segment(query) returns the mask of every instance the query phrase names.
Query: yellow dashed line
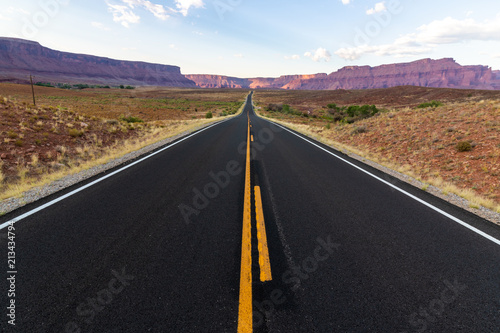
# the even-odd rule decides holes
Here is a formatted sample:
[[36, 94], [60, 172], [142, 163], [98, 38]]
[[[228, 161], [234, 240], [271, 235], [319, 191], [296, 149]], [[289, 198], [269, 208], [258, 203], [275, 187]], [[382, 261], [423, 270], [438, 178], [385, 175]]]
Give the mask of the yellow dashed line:
[[272, 278], [270, 262], [265, 224], [263, 212], [261, 195], [261, 191], [259, 185], [254, 187], [255, 200], [256, 212], [257, 228], [258, 246], [259, 254], [260, 276], [260, 280], [263, 282], [272, 280]]

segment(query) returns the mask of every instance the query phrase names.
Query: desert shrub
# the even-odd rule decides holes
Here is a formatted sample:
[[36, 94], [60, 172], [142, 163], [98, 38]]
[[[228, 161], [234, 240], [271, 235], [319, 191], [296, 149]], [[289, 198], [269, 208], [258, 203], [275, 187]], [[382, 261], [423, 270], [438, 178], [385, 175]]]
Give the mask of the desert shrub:
[[462, 141], [457, 144], [456, 149], [460, 152], [464, 152], [472, 150], [472, 146], [470, 142], [466, 141]]
[[121, 117], [120, 119], [128, 123], [142, 123], [145, 122], [141, 119], [137, 117], [131, 116], [127, 117]]
[[19, 139], [15, 141], [15, 145], [19, 147], [22, 147], [24, 143], [21, 139]]
[[14, 139], [18, 137], [18, 134], [12, 131], [8, 131], [7, 133], [7, 137], [11, 139]]
[[432, 108], [438, 107], [443, 105], [444, 104], [438, 101], [433, 100], [433, 101], [420, 104], [419, 106], [418, 104], [418, 108], [423, 108], [434, 107]]
[[79, 137], [83, 136], [84, 132], [80, 130], [72, 128], [68, 130], [68, 134], [72, 137]]
[[214, 117], [213, 116], [213, 115], [211, 111], [210, 111], [206, 113], [205, 118], [209, 119]]
[[89, 88], [91, 87], [87, 84], [77, 84], [73, 85], [73, 88], [80, 89], [80, 90]]
[[281, 104], [269, 104], [267, 108], [267, 111], [274, 112], [282, 112], [283, 110], [283, 105]]
[[352, 132], [352, 134], [357, 134], [366, 133], [368, 130], [366, 126], [358, 126], [360, 127], [356, 127]]
[[124, 88], [126, 89], [130, 89], [131, 90], [135, 89], [135, 87], [129, 85]]

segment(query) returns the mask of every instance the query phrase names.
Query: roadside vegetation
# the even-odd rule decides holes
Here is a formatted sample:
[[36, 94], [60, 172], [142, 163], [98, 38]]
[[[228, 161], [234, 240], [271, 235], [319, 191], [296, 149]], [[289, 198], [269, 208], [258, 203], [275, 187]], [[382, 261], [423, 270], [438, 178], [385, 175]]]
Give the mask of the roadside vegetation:
[[[222, 93], [218, 91], [180, 90], [163, 89], [154, 91], [138, 89], [133, 91], [124, 89], [119, 94], [110, 95], [102, 89], [93, 92], [78, 90], [69, 91], [43, 87], [36, 87], [38, 94], [37, 106], [33, 105], [31, 100], [31, 87], [23, 85], [0, 84], [0, 120], [0, 200], [20, 195], [29, 189], [109, 161], [153, 143], [194, 129], [241, 110], [248, 91], [235, 91]], [[209, 120], [204, 116], [208, 111], [214, 114]], [[56, 91], [53, 95], [46, 94], [47, 90]], [[131, 95], [138, 90], [139, 94]]]
[[[500, 93], [496, 91], [497, 97], [484, 100], [471, 99], [459, 102], [451, 98], [440, 101], [433, 100], [408, 106], [391, 106], [388, 102], [378, 106], [367, 104], [362, 106], [352, 105], [336, 105], [333, 101], [317, 106], [318, 97], [311, 91], [309, 103], [303, 91], [298, 93], [302, 95], [299, 104], [287, 106], [296, 112], [281, 112], [273, 110], [278, 98], [283, 97], [278, 92], [273, 99], [271, 92], [256, 92], [255, 99], [261, 115], [282, 123], [346, 152], [351, 152], [441, 189], [445, 193], [453, 193], [463, 197], [470, 202], [472, 208], [487, 207], [500, 213]], [[305, 112], [309, 113], [307, 117], [301, 116]], [[386, 97], [379, 95], [379, 100]]]
[[51, 88], [68, 89], [81, 89], [79, 90], [86, 89], [129, 89], [131, 90], [136, 88], [136, 87], [128, 85], [127, 86], [123, 85], [118, 86], [100, 85], [78, 84], [56, 83], [41, 82], [37, 82], [33, 85], [38, 86]]

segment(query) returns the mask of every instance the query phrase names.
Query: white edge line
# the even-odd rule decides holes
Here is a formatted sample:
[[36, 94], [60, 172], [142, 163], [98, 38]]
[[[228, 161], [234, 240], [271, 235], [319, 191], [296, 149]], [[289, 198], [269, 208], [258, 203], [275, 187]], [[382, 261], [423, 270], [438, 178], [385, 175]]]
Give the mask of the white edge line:
[[85, 185], [53, 200], [38, 207], [23, 214], [4, 223], [0, 225], [0, 231], [8, 226], [18, 222], [36, 213], [61, 201], [98, 183], [123, 171], [139, 163], [176, 145], [212, 127], [219, 125], [228, 121], [235, 118], [234, 117], [229, 119], [221, 121], [204, 128], [165, 147], [144, 157], [121, 168], [92, 182]]
[[311, 144], [333, 156], [363, 172], [387, 185], [400, 192], [415, 200], [439, 213], [459, 224], [467, 228], [485, 238], [499, 245], [500, 245], [500, 241], [492, 236], [476, 228], [448, 213], [417, 197], [394, 185], [379, 177], [335, 154], [311, 141], [287, 128], [279, 124], [263, 118], [260, 118], [266, 121], [270, 122], [282, 128], [296, 136]]

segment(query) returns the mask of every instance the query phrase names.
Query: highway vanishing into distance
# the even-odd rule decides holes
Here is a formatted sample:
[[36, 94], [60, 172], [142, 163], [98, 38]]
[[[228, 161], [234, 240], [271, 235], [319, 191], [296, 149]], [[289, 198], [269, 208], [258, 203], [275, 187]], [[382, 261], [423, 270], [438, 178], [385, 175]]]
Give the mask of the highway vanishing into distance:
[[[500, 323], [500, 228], [480, 218], [362, 164], [338, 152], [256, 116], [253, 110], [250, 94], [242, 114], [177, 141], [151, 154], [0, 218], [0, 238], [3, 275], [1, 286], [1, 332], [409, 332], [499, 332]], [[14, 221], [16, 263], [15, 300], [15, 326], [9, 324], [10, 284], [7, 263], [7, 231], [10, 221]]]

